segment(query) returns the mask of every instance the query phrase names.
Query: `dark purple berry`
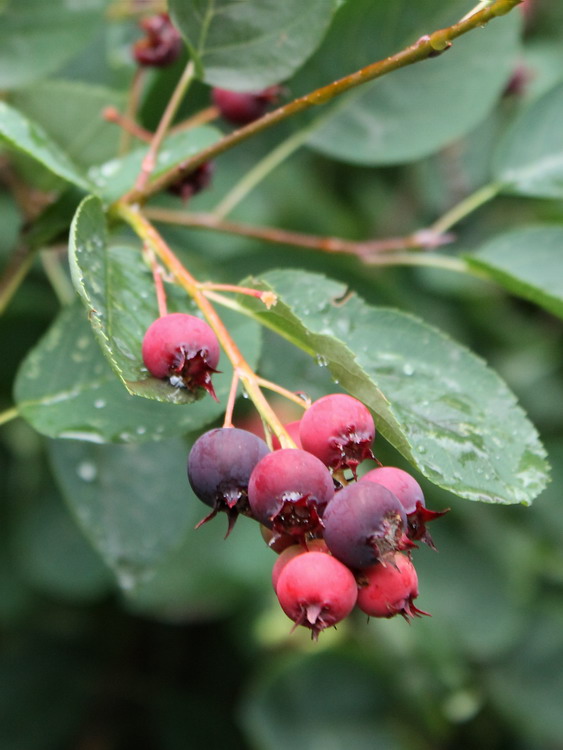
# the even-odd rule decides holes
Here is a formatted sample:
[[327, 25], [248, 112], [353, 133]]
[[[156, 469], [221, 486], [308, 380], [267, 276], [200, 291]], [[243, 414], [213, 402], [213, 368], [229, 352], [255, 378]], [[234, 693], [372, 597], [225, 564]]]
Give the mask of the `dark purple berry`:
[[373, 458], [371, 448], [375, 435], [375, 427], [373, 418], [366, 406], [356, 399], [346, 394], [330, 394], [315, 401], [304, 414], [300, 423], [300, 437], [303, 448], [316, 456], [332, 470], [351, 469], [354, 474], [359, 463], [368, 458]]
[[323, 518], [325, 540], [332, 554], [351, 568], [366, 568], [380, 561], [387, 562], [396, 551], [415, 546], [406, 538], [407, 520], [405, 512], [399, 500], [386, 487], [367, 481], [348, 485], [336, 493], [333, 499], [326, 508]]
[[271, 104], [277, 101], [280, 91], [280, 86], [272, 86], [261, 91], [249, 92], [240, 92], [217, 88], [212, 88], [212, 100], [219, 110], [222, 117], [235, 125], [245, 125], [263, 116]]
[[228, 518], [228, 536], [239, 514], [251, 515], [248, 500], [248, 481], [255, 466], [269, 451], [267, 444], [254, 434], [237, 428], [217, 428], [203, 434], [194, 444], [189, 454], [187, 468], [190, 485], [198, 498], [212, 508], [212, 512], [200, 522], [198, 526], [211, 519], [219, 512], [225, 512]]
[[420, 539], [434, 549], [434, 544], [430, 535], [426, 528], [426, 523], [443, 515], [449, 511], [433, 511], [426, 508], [424, 496], [421, 488], [417, 481], [407, 472], [396, 467], [379, 467], [366, 473], [359, 481], [370, 481], [381, 485], [393, 493], [402, 504], [406, 512], [408, 525], [407, 532], [408, 538], [415, 541]]
[[155, 320], [149, 327], [144, 336], [142, 346], [142, 355], [145, 366], [154, 377], [168, 379], [171, 385], [193, 391], [200, 387], [206, 390], [217, 400], [211, 381], [211, 375], [216, 372], [220, 354], [219, 343], [211, 327], [204, 321], [192, 315], [184, 313], [170, 313]]
[[177, 195], [184, 201], [186, 201], [209, 186], [213, 172], [213, 164], [210, 162], [205, 162], [187, 175], [182, 177], [177, 181], [173, 183], [168, 187], [168, 191], [173, 194]]
[[138, 64], [144, 66], [161, 67], [169, 65], [175, 61], [181, 53], [183, 45], [181, 37], [178, 31], [172, 24], [166, 12], [143, 19], [139, 24], [145, 33], [145, 37], [137, 41], [133, 46], [133, 55]]
[[334, 495], [334, 485], [329, 471], [316, 457], [300, 449], [279, 449], [264, 457], [255, 468], [250, 478], [248, 490], [249, 503], [253, 514], [262, 524], [274, 530], [275, 534], [289, 534], [299, 538], [322, 531], [321, 517], [327, 504]]

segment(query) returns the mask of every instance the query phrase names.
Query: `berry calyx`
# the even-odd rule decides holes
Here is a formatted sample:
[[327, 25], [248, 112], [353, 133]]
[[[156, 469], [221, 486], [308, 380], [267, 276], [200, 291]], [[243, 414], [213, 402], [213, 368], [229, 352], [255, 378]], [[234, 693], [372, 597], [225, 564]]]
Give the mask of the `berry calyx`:
[[413, 541], [421, 540], [431, 547], [435, 548], [432, 538], [426, 528], [427, 523], [447, 513], [449, 509], [444, 511], [434, 511], [426, 508], [424, 494], [418, 482], [407, 472], [398, 467], [379, 467], [368, 472], [359, 481], [370, 481], [384, 486], [396, 496], [403, 506], [407, 515], [407, 537]]
[[144, 336], [142, 346], [142, 355], [145, 366], [153, 376], [162, 379], [168, 379], [171, 385], [185, 388], [190, 391], [194, 391], [198, 388], [204, 388], [216, 401], [217, 399], [211, 380], [212, 374], [218, 372], [216, 368], [220, 354], [219, 343], [212, 329], [205, 321], [186, 313], [170, 313], [155, 320], [149, 327]]
[[171, 22], [169, 15], [164, 12], [141, 20], [139, 25], [145, 33], [145, 37], [137, 41], [133, 46], [133, 57], [141, 66], [163, 67], [173, 63], [181, 53], [183, 44], [180, 34]]
[[279, 534], [288, 534], [298, 538], [322, 532], [321, 518], [328, 503], [334, 495], [334, 485], [329, 471], [316, 457], [300, 449], [281, 449], [268, 454], [257, 464], [250, 478], [248, 488], [248, 498], [253, 515], [263, 524], [275, 532], [274, 537]]
[[248, 499], [248, 482], [255, 465], [270, 451], [265, 442], [252, 433], [234, 427], [213, 429], [205, 433], [196, 440], [189, 454], [187, 468], [188, 478], [193, 491], [200, 500], [212, 508], [211, 513], [198, 523], [197, 528], [220, 512], [226, 513], [228, 520], [227, 537], [239, 515], [251, 515]]
[[302, 417], [300, 425], [300, 437], [303, 448], [317, 457], [326, 465], [335, 471], [351, 469], [355, 477], [357, 466], [365, 459], [374, 458], [371, 448], [375, 435], [375, 427], [373, 418], [366, 406], [356, 399], [346, 394], [330, 394], [313, 402]]
[[386, 562], [391, 559], [396, 551], [412, 548], [414, 544], [406, 537], [407, 521], [406, 514], [400, 502], [389, 490], [378, 484], [367, 481], [348, 485], [337, 492], [327, 507], [323, 516], [324, 538], [332, 554], [348, 566], [354, 569], [369, 567], [379, 561]]
[[277, 101], [281, 90], [280, 86], [274, 85], [261, 91], [247, 92], [240, 92], [219, 88], [213, 88], [211, 94], [213, 102], [219, 110], [222, 117], [235, 125], [245, 125], [263, 116], [266, 112], [269, 106]]
[[276, 594], [283, 611], [296, 625], [301, 625], [310, 629], [312, 638], [316, 641], [319, 633], [326, 628], [336, 624], [345, 618], [354, 608], [358, 593], [356, 581], [351, 571], [334, 557], [323, 552], [313, 551], [294, 556], [283, 568], [276, 583]]
[[406, 556], [400, 553], [396, 553], [388, 564], [384, 565], [379, 563], [361, 573], [357, 604], [363, 612], [372, 617], [389, 618], [399, 614], [408, 621], [414, 617], [429, 614], [415, 607], [413, 602], [418, 595], [418, 578], [412, 561]]

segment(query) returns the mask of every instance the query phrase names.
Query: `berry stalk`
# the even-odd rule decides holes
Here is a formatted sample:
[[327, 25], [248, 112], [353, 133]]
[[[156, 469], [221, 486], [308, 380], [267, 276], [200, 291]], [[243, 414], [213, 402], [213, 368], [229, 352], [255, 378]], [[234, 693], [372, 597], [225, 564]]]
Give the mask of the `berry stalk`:
[[113, 215], [124, 220], [153, 251], [158, 258], [199, 307], [208, 323], [212, 328], [248, 395], [262, 418], [284, 447], [295, 447], [295, 445], [261, 390], [258, 377], [245, 359], [240, 350], [230, 335], [205, 293], [205, 284], [201, 284], [193, 277], [176, 256], [151, 223], [144, 217], [139, 208], [130, 206], [121, 201], [112, 208]]

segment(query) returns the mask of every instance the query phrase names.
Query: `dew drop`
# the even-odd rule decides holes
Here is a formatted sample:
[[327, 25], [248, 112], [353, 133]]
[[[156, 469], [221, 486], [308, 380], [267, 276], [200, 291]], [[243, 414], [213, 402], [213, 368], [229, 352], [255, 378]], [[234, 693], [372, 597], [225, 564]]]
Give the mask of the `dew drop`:
[[106, 402], [105, 400], [100, 398], [101, 399], [97, 399], [94, 403], [94, 407], [97, 409], [101, 409], [105, 407], [106, 406]]
[[98, 472], [97, 468], [95, 464], [89, 461], [82, 461], [77, 467], [76, 471], [78, 476], [85, 482], [91, 482], [95, 480], [97, 476]]
[[412, 376], [414, 373], [414, 367], [409, 363], [407, 363], [403, 366], [402, 371], [405, 376]]
[[328, 361], [326, 357], [325, 356], [320, 354], [316, 354], [315, 356], [315, 360], [318, 366], [322, 367], [326, 367], [328, 365]]

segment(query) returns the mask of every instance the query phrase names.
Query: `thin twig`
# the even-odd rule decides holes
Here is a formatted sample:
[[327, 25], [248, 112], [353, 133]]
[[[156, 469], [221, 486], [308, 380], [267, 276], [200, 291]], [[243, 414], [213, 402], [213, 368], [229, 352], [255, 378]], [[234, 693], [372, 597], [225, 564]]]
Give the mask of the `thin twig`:
[[185, 94], [194, 78], [195, 66], [191, 60], [185, 68], [167, 105], [152, 140], [148, 151], [143, 160], [141, 170], [135, 184], [135, 190], [142, 192], [147, 188], [147, 184], [150, 177], [155, 168], [158, 152], [174, 118]]
[[472, 30], [483, 26], [496, 17], [507, 13], [522, 1], [520, 0], [497, 0], [489, 6], [450, 26], [423, 36], [413, 44], [393, 55], [369, 65], [334, 82], [313, 91], [267, 114], [255, 121], [225, 136], [217, 142], [145, 185], [141, 189], [137, 186], [121, 199], [127, 203], [141, 203], [206, 162], [237, 145], [241, 142], [301, 112], [326, 103], [347, 91], [399, 69], [435, 56], [447, 50], [455, 39]]
[[378, 253], [409, 249], [433, 248], [452, 242], [453, 236], [448, 234], [440, 235], [430, 230], [422, 230], [407, 236], [364, 241], [353, 241], [335, 237], [330, 237], [290, 231], [272, 227], [261, 227], [228, 220], [217, 219], [214, 214], [200, 213], [189, 213], [159, 208], [145, 208], [144, 212], [148, 219], [184, 226], [194, 227], [231, 234], [235, 234], [275, 244], [281, 244], [331, 253], [339, 252], [353, 254], [365, 260]]

